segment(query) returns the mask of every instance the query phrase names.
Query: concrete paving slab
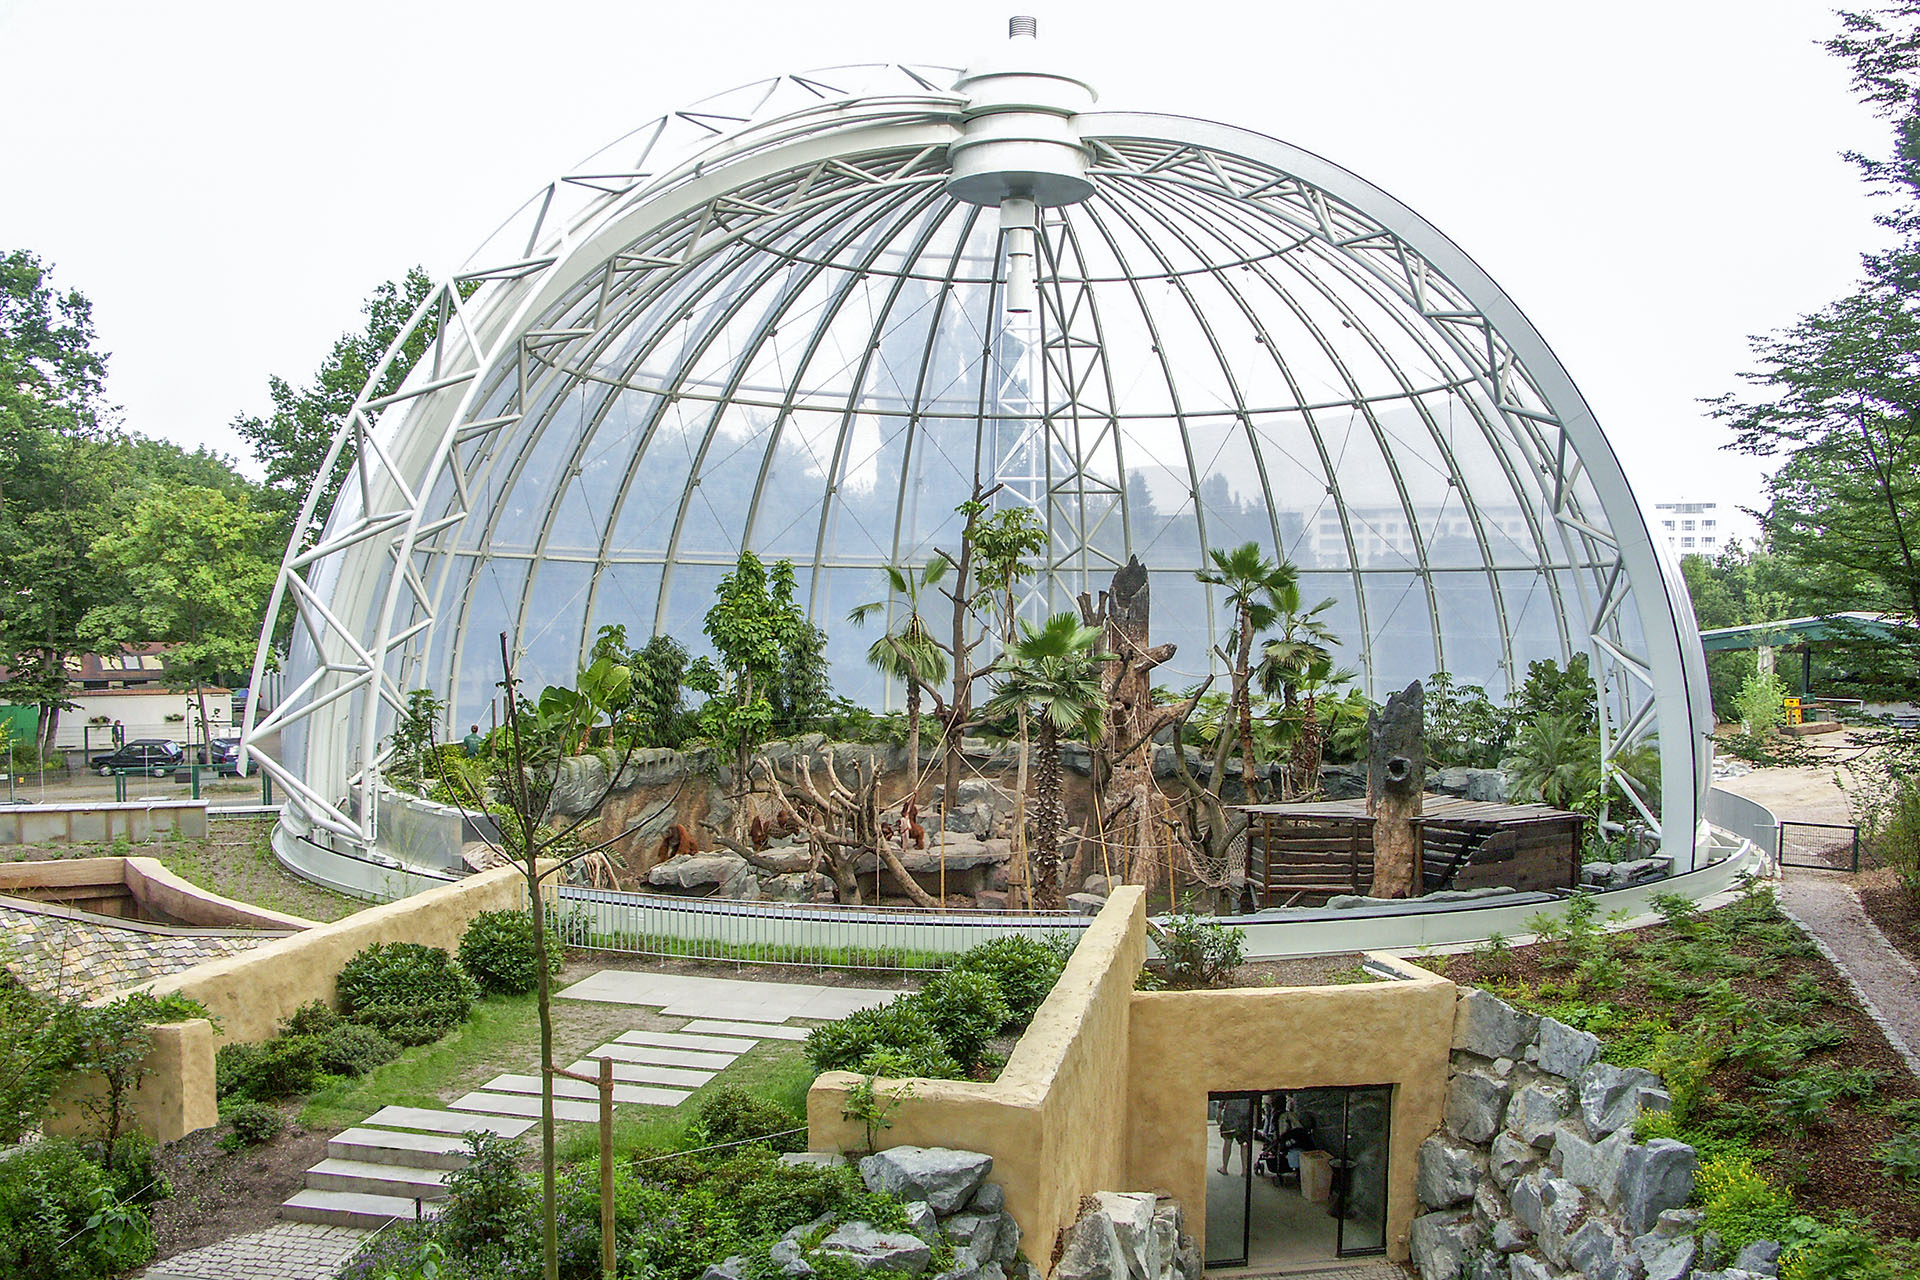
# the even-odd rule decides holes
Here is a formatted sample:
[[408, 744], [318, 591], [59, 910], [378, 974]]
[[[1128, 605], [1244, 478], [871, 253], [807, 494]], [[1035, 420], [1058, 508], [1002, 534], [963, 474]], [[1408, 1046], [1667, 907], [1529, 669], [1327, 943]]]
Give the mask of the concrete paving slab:
[[687, 1024], [687, 1030], [702, 1032], [743, 1034], [750, 1031], [754, 1034], [768, 1038], [792, 1041], [804, 1040], [810, 1029], [767, 1024], [763, 1025], [706, 1019], [698, 1019]]
[[[489, 1081], [481, 1088], [487, 1092], [540, 1095], [540, 1081], [536, 1075], [504, 1074]], [[711, 1079], [711, 1073], [686, 1072], [668, 1068], [654, 1068], [654, 1073], [669, 1077], [642, 1081], [649, 1084], [694, 1088]], [[554, 1081], [555, 1096], [598, 1102], [598, 1086], [562, 1078]], [[614, 1089], [615, 1102], [642, 1101], [646, 1099], [624, 1096], [628, 1084], [616, 1083]], [[687, 1079], [697, 1075], [701, 1079]]]
[[700, 1050], [738, 1054], [749, 1050], [758, 1042], [756, 1038], [749, 1038], [686, 1034], [679, 1032], [660, 1032], [635, 1030], [622, 1033], [616, 1039], [618, 1043]]
[[[537, 1118], [541, 1113], [542, 1099], [536, 1095], [496, 1093], [477, 1091], [464, 1095], [450, 1104], [451, 1108], [482, 1113]], [[553, 1105], [556, 1119], [577, 1122], [595, 1123], [598, 1119], [598, 1104], [556, 1098]]]
[[[682, 1069], [643, 1063], [615, 1061], [613, 1070], [616, 1082], [656, 1084], [696, 1087], [706, 1081], [693, 1081], [685, 1078], [689, 1073]], [[582, 1074], [597, 1075], [600, 1067], [596, 1058], [582, 1059], [570, 1064], [569, 1069]]]
[[601, 970], [558, 992], [561, 997], [657, 1007], [667, 1012], [692, 1017], [769, 1021], [798, 1017], [833, 1020], [859, 1009], [884, 1004], [902, 992], [897, 990], [754, 981], [622, 970]]
[[687, 1067], [719, 1071], [734, 1062], [738, 1054], [700, 1052], [691, 1050], [664, 1048], [641, 1044], [616, 1042], [605, 1044], [591, 1051], [590, 1057], [608, 1056], [624, 1061], [671, 1067]]
[[509, 1138], [518, 1137], [532, 1127], [531, 1123], [509, 1119], [484, 1120], [459, 1112], [387, 1105], [361, 1123], [366, 1126], [414, 1130], [457, 1135], [472, 1130], [481, 1130]]

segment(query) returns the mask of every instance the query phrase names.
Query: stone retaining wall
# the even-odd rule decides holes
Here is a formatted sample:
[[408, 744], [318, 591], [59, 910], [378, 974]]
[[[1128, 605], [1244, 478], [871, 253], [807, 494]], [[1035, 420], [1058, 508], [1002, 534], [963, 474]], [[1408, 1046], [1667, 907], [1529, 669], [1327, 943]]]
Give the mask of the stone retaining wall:
[[1652, 1072], [1600, 1063], [1598, 1039], [1552, 1019], [1523, 1013], [1486, 992], [1468, 989], [1458, 1004], [1444, 1127], [1420, 1147], [1415, 1188], [1424, 1213], [1412, 1223], [1412, 1257], [1424, 1280], [1553, 1280], [1574, 1275], [1592, 1280], [1678, 1280], [1694, 1274], [1696, 1216], [1683, 1208], [1692, 1194], [1697, 1160], [1692, 1147], [1668, 1139], [1635, 1142], [1632, 1127], [1641, 1111], [1668, 1109], [1671, 1097]]

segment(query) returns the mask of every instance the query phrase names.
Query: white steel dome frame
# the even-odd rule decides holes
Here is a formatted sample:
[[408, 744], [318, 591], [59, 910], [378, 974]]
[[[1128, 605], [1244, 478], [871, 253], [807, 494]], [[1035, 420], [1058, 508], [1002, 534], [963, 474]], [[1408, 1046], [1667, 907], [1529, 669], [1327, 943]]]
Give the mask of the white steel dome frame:
[[[472, 636], [472, 578], [494, 553], [485, 538], [522, 516], [540, 531], [508, 554], [530, 565], [504, 627], [519, 647], [542, 608], [531, 574], [549, 556], [558, 496], [579, 473], [585, 426], [545, 512], [506, 510], [528, 459], [556, 450], [531, 419], [588, 384], [646, 396], [652, 415], [622, 479], [623, 495], [669, 406], [691, 401], [706, 417], [689, 429], [705, 459], [725, 408], [761, 396], [775, 436], [822, 391], [795, 383], [768, 400], [740, 356], [725, 381], [689, 373], [713, 335], [685, 337], [677, 372], [664, 381], [609, 364], [616, 336], [651, 350], [670, 323], [725, 312], [777, 270], [834, 281], [836, 316], [857, 287], [896, 300], [911, 279], [940, 305], [967, 291], [987, 314], [973, 409], [957, 413], [915, 393], [890, 418], [931, 434], [941, 413], [974, 433], [974, 463], [1038, 513], [1052, 540], [1030, 607], [1059, 607], [1139, 549], [1129, 519], [1128, 430], [1100, 303], [1131, 296], [1139, 360], [1166, 380], [1200, 547], [1243, 539], [1209, 532], [1189, 424], [1211, 413], [1244, 448], [1275, 547], [1285, 549], [1271, 420], [1289, 414], [1318, 453], [1326, 535], [1350, 560], [1325, 576], [1350, 582], [1366, 690], [1381, 699], [1392, 674], [1376, 584], [1358, 543], [1367, 537], [1319, 421], [1344, 412], [1348, 433], [1372, 438], [1406, 519], [1394, 582], [1431, 624], [1432, 669], [1446, 670], [1449, 595], [1469, 579], [1494, 618], [1499, 670], [1514, 684], [1525, 654], [1513, 635], [1513, 572], [1494, 543], [1505, 537], [1551, 600], [1554, 656], [1587, 653], [1601, 693], [1602, 760], [1681, 872], [1694, 868], [1709, 772], [1707, 681], [1691, 608], [1674, 566], [1649, 532], [1616, 458], [1572, 380], [1519, 309], [1459, 248], [1401, 203], [1327, 160], [1256, 132], [1178, 115], [1086, 111], [1072, 120], [1086, 146], [1091, 212], [1040, 216], [1039, 340], [1022, 346], [1029, 374], [1013, 387], [999, 346], [999, 243], [986, 220], [985, 273], [963, 274], [978, 215], [943, 190], [966, 104], [948, 68], [874, 64], [763, 80], [652, 121], [546, 187], [419, 307], [369, 386], [423, 325], [434, 335], [397, 394], [357, 402], [318, 474], [347, 476], [329, 513], [318, 483], [303, 506], [272, 597], [269, 620], [290, 604], [296, 627], [280, 704], [247, 710], [247, 748], [288, 795], [283, 824], [366, 851], [377, 847], [385, 735], [411, 686], [460, 689], [462, 640]], [[826, 622], [829, 527], [869, 358], [828, 406], [844, 424], [826, 465], [808, 606]], [[1410, 452], [1446, 484], [1461, 544], [1478, 547], [1478, 563], [1440, 564], [1406, 476]], [[1202, 339], [1214, 402], [1184, 407], [1163, 324], [1170, 310]], [[703, 463], [694, 460], [659, 565], [655, 631], [685, 627], [666, 607], [675, 570], [696, 560], [682, 544]], [[1454, 456], [1467, 437], [1497, 468], [1516, 515], [1500, 532]], [[622, 553], [609, 517], [592, 556], [572, 657], [585, 650], [599, 617], [592, 598]], [[1658, 739], [1659, 805], [1614, 765], [1629, 745]], [[1316, 400], [1279, 348], [1305, 342], [1341, 393]], [[755, 544], [754, 513], [779, 485], [770, 444], [753, 478], [739, 545]], [[1387, 389], [1375, 394], [1340, 356], [1340, 343], [1376, 359]], [[917, 564], [929, 543], [896, 530], [879, 563]], [[1120, 237], [1150, 258], [1144, 268], [1102, 275], [1096, 258], [1121, 259]], [[1235, 377], [1279, 379], [1289, 403], [1258, 401]], [[1391, 399], [1422, 434], [1409, 444], [1377, 406]], [[755, 322], [748, 350], [767, 344], [785, 312], [775, 307]], [[273, 663], [270, 620], [254, 667], [255, 689]], [[926, 383], [937, 322], [929, 322], [917, 385]], [[921, 270], [919, 254], [937, 241], [944, 265]], [[1279, 279], [1312, 268], [1311, 289]], [[1277, 297], [1294, 328], [1277, 331]], [[1202, 634], [1215, 634], [1211, 592]]]

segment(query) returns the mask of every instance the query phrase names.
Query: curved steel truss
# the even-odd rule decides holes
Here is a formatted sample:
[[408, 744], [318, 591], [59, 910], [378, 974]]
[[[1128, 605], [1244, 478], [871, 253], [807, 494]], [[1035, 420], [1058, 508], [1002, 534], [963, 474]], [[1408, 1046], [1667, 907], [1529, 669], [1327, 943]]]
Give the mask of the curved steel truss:
[[[566, 679], [603, 622], [694, 638], [713, 582], [743, 547], [794, 559], [823, 623], [874, 591], [878, 565], [919, 563], [957, 528], [950, 510], [978, 475], [1039, 515], [1051, 542], [1025, 608], [1056, 609], [1137, 553], [1156, 575], [1156, 631], [1180, 642], [1187, 675], [1205, 670], [1219, 602], [1192, 578], [1206, 547], [1255, 540], [1297, 561], [1309, 600], [1327, 594], [1364, 686], [1376, 695], [1436, 669], [1503, 694], [1534, 659], [1588, 653], [1602, 691], [1603, 758], [1681, 869], [1691, 866], [1706, 779], [1704, 667], [1683, 589], [1655, 546], [1593, 414], [1528, 320], [1462, 251], [1409, 210], [1337, 165], [1260, 134], [1185, 117], [1112, 113], [1079, 115], [1095, 194], [1044, 214], [1037, 229], [1039, 300], [1030, 321], [1003, 320], [1000, 227], [944, 187], [962, 105], [944, 69], [873, 65], [765, 81], [656, 120], [546, 188], [416, 311], [404, 336], [433, 335], [399, 393], [357, 403], [320, 473], [348, 475], [330, 514], [309, 496], [274, 594], [298, 619], [283, 701], [246, 727], [250, 748], [292, 797], [287, 819], [374, 846], [386, 734], [411, 687], [448, 692], [451, 724], [480, 717], [492, 693], [495, 634], [505, 631], [536, 678]], [[865, 639], [832, 653], [841, 688], [882, 699], [857, 660]], [[1621, 768], [1657, 740], [1658, 781]]]

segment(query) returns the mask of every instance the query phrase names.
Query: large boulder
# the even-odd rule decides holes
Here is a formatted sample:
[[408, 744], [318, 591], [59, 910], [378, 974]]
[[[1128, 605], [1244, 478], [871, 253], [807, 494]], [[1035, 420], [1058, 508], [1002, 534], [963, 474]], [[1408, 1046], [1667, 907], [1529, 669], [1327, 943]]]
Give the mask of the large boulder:
[[1617, 1176], [1617, 1201], [1623, 1223], [1630, 1233], [1637, 1236], [1653, 1228], [1662, 1212], [1684, 1206], [1692, 1196], [1698, 1162], [1695, 1150], [1689, 1145], [1669, 1139], [1657, 1138], [1645, 1144], [1625, 1147]]
[[1557, 1126], [1572, 1112], [1572, 1099], [1568, 1088], [1543, 1082], [1533, 1082], [1514, 1092], [1506, 1111], [1505, 1126], [1507, 1131], [1529, 1146], [1545, 1150], [1553, 1145]]
[[1468, 1202], [1486, 1173], [1485, 1158], [1473, 1147], [1456, 1142], [1441, 1134], [1427, 1139], [1418, 1149], [1416, 1172], [1416, 1195], [1421, 1204], [1433, 1209], [1446, 1209]]
[[1617, 1230], [1603, 1218], [1597, 1216], [1588, 1218], [1570, 1236], [1567, 1247], [1568, 1260], [1572, 1269], [1585, 1280], [1633, 1280], [1635, 1266], [1630, 1247]]
[[952, 1215], [943, 1224], [945, 1235], [954, 1248], [956, 1269], [977, 1271], [989, 1262], [1011, 1260], [1012, 1248], [1001, 1251], [1002, 1235], [1008, 1236], [1017, 1248], [1018, 1228], [1011, 1216], [1004, 1211], [984, 1213], [969, 1210]]
[[1560, 1164], [1561, 1177], [1609, 1202], [1616, 1199], [1618, 1182], [1626, 1155], [1632, 1146], [1630, 1130], [1618, 1130], [1599, 1143], [1587, 1141], [1571, 1123], [1558, 1128], [1552, 1152]]
[[1683, 1280], [1693, 1270], [1698, 1254], [1698, 1246], [1691, 1232], [1668, 1232], [1657, 1228], [1634, 1238], [1632, 1246], [1635, 1256], [1639, 1259], [1645, 1280]]
[[1467, 1261], [1481, 1246], [1485, 1238], [1484, 1229], [1470, 1215], [1452, 1211], [1441, 1211], [1414, 1218], [1410, 1239], [1412, 1260], [1423, 1280], [1460, 1280], [1465, 1273]]
[[1471, 1070], [1456, 1074], [1449, 1087], [1445, 1112], [1446, 1127], [1458, 1137], [1476, 1144], [1487, 1144], [1500, 1129], [1508, 1107], [1509, 1086], [1505, 1080], [1489, 1073]]
[[1096, 1212], [1105, 1216], [1112, 1222], [1116, 1240], [1131, 1280], [1158, 1280], [1162, 1266], [1153, 1226], [1158, 1197], [1150, 1193], [1096, 1192], [1093, 1198], [1098, 1206]]
[[1489, 1155], [1488, 1170], [1495, 1184], [1505, 1191], [1539, 1159], [1539, 1153], [1531, 1145], [1510, 1133], [1504, 1132], [1495, 1136]]
[[868, 1223], [857, 1221], [841, 1225], [819, 1242], [816, 1252], [843, 1257], [862, 1272], [876, 1271], [917, 1276], [924, 1272], [931, 1259], [932, 1251], [926, 1241], [908, 1232], [882, 1231]]
[[1733, 1264], [1735, 1268], [1764, 1276], [1777, 1277], [1779, 1273], [1779, 1260], [1784, 1248], [1776, 1241], [1763, 1239], [1750, 1242], [1738, 1253]]
[[1524, 1047], [1533, 1037], [1538, 1021], [1537, 1015], [1523, 1013], [1491, 994], [1477, 988], [1467, 988], [1456, 1003], [1452, 1047], [1490, 1059], [1519, 1058]]
[[1642, 1111], [1664, 1111], [1671, 1107], [1671, 1098], [1658, 1076], [1642, 1068], [1623, 1068], [1602, 1062], [1595, 1062], [1581, 1072], [1574, 1084], [1581, 1116], [1592, 1136], [1599, 1138], [1630, 1125]]
[[1584, 1220], [1587, 1209], [1586, 1199], [1575, 1185], [1563, 1179], [1547, 1179], [1542, 1190], [1542, 1205], [1537, 1235], [1540, 1248], [1549, 1261], [1560, 1267], [1572, 1266], [1571, 1253], [1572, 1237], [1578, 1225]]
[[648, 874], [649, 884], [671, 890], [705, 890], [717, 892], [717, 896], [733, 898], [758, 898], [760, 884], [746, 860], [730, 853], [703, 853], [676, 856], [654, 867]]
[[1575, 1029], [1550, 1017], [1541, 1019], [1534, 1046], [1526, 1055], [1540, 1070], [1559, 1077], [1570, 1079], [1577, 1076], [1598, 1057], [1600, 1046], [1598, 1038], [1589, 1033]]
[[921, 1199], [926, 1201], [943, 1217], [961, 1210], [992, 1169], [992, 1157], [988, 1154], [944, 1148], [900, 1146], [863, 1158], [858, 1167], [868, 1190], [887, 1193], [902, 1199]]
[[608, 794], [608, 767], [599, 757], [592, 755], [577, 755], [562, 758], [556, 767], [554, 787], [548, 802], [551, 814], [564, 817], [581, 817], [590, 812]]
[[1060, 1258], [1052, 1273], [1052, 1280], [1129, 1280], [1131, 1273], [1120, 1245], [1113, 1221], [1104, 1212], [1088, 1212], [1066, 1231], [1062, 1240]]
[[1511, 1258], [1509, 1264], [1509, 1274], [1512, 1280], [1557, 1280], [1557, 1274], [1546, 1262], [1528, 1253], [1518, 1253]]

